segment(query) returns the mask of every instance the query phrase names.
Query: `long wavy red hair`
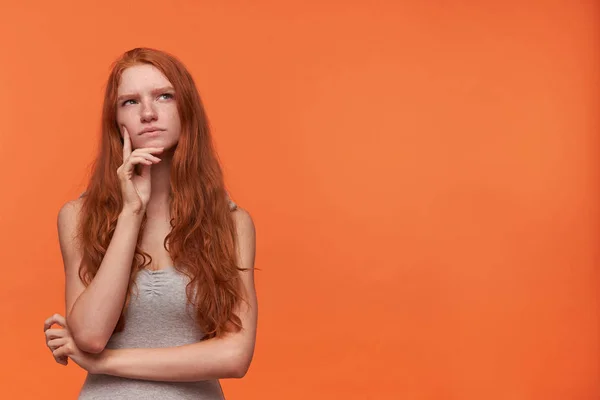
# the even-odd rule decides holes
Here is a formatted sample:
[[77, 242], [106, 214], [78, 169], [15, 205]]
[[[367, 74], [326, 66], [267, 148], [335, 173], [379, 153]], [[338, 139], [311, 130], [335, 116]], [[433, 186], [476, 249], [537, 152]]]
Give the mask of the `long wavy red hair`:
[[[164, 246], [169, 253], [176, 269], [190, 277], [187, 292], [188, 299], [197, 311], [197, 320], [206, 338], [218, 336], [228, 331], [241, 329], [241, 319], [233, 312], [238, 302], [243, 300], [238, 266], [236, 260], [236, 231], [221, 167], [213, 144], [206, 114], [192, 76], [179, 60], [166, 52], [147, 48], [138, 48], [125, 52], [114, 64], [107, 83], [102, 114], [100, 150], [92, 168], [92, 175], [83, 199], [79, 228], [79, 235], [83, 256], [79, 271], [80, 278], [87, 286], [96, 275], [116, 227], [117, 220], [123, 206], [117, 170], [122, 163], [122, 141], [116, 119], [117, 91], [123, 70], [137, 64], [150, 64], [160, 70], [173, 85], [181, 124], [181, 134], [173, 156], [170, 181], [171, 191], [170, 202], [171, 230], [165, 239]], [[152, 257], [139, 248], [146, 220], [144, 216], [135, 252], [127, 298], [123, 312], [114, 331], [121, 331], [124, 326], [124, 314], [131, 295], [137, 273], [150, 264]]]

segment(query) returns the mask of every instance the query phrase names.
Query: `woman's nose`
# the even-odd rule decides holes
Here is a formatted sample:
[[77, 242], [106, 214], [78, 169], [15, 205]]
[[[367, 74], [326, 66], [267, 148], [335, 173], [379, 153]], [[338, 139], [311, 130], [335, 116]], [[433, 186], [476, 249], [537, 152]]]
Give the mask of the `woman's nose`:
[[141, 118], [142, 122], [146, 122], [150, 121], [158, 119], [157, 118], [157, 114], [155, 109], [153, 105], [144, 103], [142, 107], [141, 114]]

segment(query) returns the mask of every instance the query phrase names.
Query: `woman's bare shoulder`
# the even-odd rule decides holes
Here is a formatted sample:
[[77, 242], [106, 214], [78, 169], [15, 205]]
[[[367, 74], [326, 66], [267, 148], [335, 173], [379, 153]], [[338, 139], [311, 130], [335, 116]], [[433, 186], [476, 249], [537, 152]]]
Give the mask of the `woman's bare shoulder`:
[[255, 229], [254, 222], [251, 215], [247, 210], [243, 208], [238, 205], [236, 205], [235, 209], [232, 210], [233, 218], [236, 224], [237, 228], [238, 234], [245, 235], [249, 235], [247, 234], [254, 235]]
[[75, 225], [78, 219], [79, 213], [82, 207], [83, 202], [83, 198], [81, 195], [79, 198], [67, 201], [59, 209], [57, 221], [59, 230], [66, 229], [71, 230]]

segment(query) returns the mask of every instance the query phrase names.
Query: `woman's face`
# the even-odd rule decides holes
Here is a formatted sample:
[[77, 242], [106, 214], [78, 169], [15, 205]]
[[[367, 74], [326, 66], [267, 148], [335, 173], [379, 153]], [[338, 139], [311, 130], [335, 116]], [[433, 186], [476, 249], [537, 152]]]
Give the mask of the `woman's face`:
[[140, 64], [128, 68], [123, 71], [117, 93], [117, 122], [121, 130], [121, 136], [123, 136], [122, 128], [124, 125], [129, 134], [133, 149], [147, 147], [163, 147], [167, 150], [174, 147], [178, 142], [181, 130], [181, 125], [176, 103], [174, 88], [166, 77], [154, 66], [147, 64]]

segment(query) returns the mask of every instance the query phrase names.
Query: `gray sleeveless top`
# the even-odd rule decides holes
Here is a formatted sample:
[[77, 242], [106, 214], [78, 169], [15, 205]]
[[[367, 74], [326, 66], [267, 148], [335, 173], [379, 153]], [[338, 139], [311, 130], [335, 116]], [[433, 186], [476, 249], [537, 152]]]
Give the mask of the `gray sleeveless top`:
[[[172, 347], [199, 342], [204, 335], [196, 324], [194, 309], [188, 304], [185, 288], [190, 279], [179, 273], [172, 267], [157, 271], [143, 270], [139, 272], [126, 313], [124, 330], [113, 334], [106, 347], [113, 349], [126, 348], [145, 348]], [[146, 399], [152, 400], [199, 399], [225, 399], [218, 380], [191, 382], [165, 382], [137, 380], [105, 375], [88, 374], [80, 393], [79, 399], [86, 400], [129, 399], [133, 400]]]

